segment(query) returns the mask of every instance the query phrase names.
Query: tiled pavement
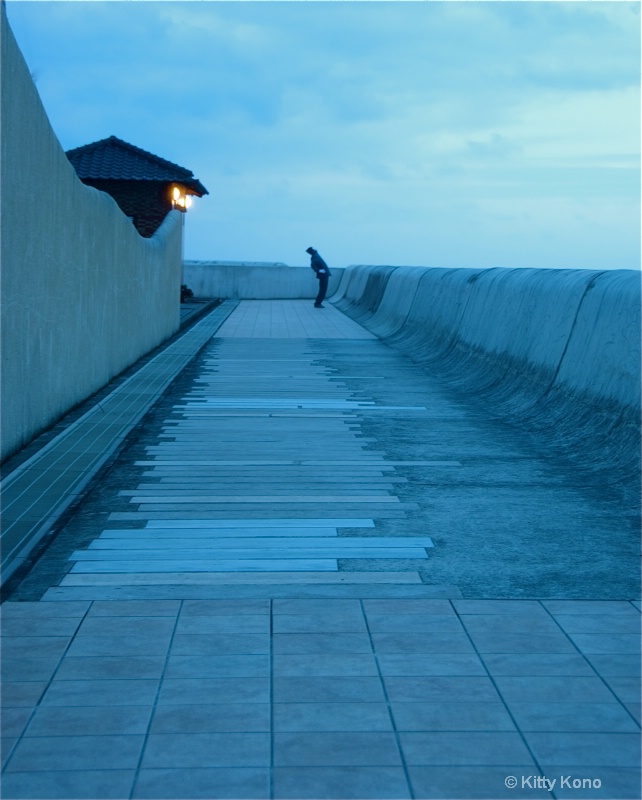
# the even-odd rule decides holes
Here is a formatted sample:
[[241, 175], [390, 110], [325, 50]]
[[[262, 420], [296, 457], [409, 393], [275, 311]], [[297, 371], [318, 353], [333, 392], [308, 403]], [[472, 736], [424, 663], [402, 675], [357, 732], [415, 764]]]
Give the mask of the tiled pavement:
[[[627, 584], [607, 581], [621, 552], [607, 504], [592, 522], [590, 509], [551, 471], [545, 488], [525, 480], [545, 468], [519, 453], [510, 462], [519, 477], [510, 485], [499, 463], [510, 452], [502, 435], [422, 383], [398, 358], [334, 309], [313, 310], [308, 302], [243, 302], [221, 327], [178, 394], [172, 390], [104, 484], [76, 515], [3, 608], [3, 798], [592, 798], [640, 798], [640, 604], [625, 593]], [[477, 493], [481, 486], [503, 498], [517, 497], [523, 526], [541, 527], [524, 538], [495, 510], [495, 530]], [[512, 545], [540, 577], [530, 594], [503, 579], [509, 569], [524, 582]], [[554, 517], [564, 520], [571, 549], [541, 538]], [[578, 579], [545, 572], [544, 562], [573, 556]], [[468, 533], [457, 512], [462, 502], [484, 530]], [[475, 470], [471, 438], [482, 441], [484, 483]], [[456, 529], [447, 528], [446, 511], [459, 522]], [[590, 554], [605, 570], [591, 573]], [[594, 546], [584, 559], [582, 536]], [[543, 511], [541, 497], [557, 507]], [[398, 433], [409, 429], [414, 445]]]

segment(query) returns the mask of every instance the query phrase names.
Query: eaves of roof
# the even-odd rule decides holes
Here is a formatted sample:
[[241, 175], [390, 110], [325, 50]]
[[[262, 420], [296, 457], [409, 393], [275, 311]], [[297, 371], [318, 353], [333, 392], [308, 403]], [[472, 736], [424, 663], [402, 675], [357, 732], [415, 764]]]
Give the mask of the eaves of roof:
[[66, 155], [81, 179], [108, 180], [130, 180], [175, 182], [183, 184], [200, 196], [208, 193], [207, 189], [194, 177], [191, 171], [128, 143], [114, 136], [67, 151]]

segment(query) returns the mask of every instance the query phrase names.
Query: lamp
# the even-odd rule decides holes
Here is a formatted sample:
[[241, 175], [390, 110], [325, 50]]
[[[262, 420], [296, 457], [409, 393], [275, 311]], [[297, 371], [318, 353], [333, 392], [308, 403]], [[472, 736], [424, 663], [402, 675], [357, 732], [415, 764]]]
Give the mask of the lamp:
[[180, 185], [174, 184], [171, 190], [171, 197], [172, 207], [177, 210], [184, 212], [192, 205], [192, 199], [185, 187]]

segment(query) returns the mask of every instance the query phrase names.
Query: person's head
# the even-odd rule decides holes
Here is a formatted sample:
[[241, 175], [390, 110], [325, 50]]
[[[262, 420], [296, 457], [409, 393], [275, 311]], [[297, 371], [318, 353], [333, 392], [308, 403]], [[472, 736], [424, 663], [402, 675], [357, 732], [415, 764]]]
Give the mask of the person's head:
[[314, 248], [312, 247], [308, 247], [305, 252], [311, 255], [316, 252]]

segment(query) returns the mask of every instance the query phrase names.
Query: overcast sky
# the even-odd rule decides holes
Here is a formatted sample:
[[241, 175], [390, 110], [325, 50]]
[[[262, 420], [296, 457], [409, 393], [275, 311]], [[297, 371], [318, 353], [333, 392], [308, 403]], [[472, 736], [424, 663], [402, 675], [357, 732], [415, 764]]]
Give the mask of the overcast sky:
[[89, 2], [8, 0], [7, 15], [64, 150], [114, 135], [192, 170], [210, 192], [187, 213], [185, 255], [191, 259], [308, 263], [305, 247], [316, 246], [332, 267], [358, 263], [457, 267], [640, 268], [640, 7], [638, 2], [219, 2]]

